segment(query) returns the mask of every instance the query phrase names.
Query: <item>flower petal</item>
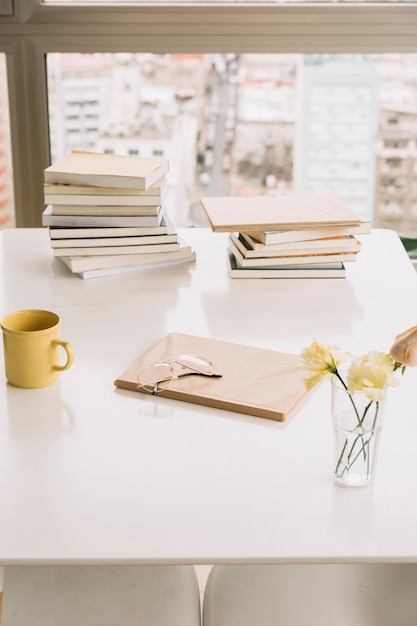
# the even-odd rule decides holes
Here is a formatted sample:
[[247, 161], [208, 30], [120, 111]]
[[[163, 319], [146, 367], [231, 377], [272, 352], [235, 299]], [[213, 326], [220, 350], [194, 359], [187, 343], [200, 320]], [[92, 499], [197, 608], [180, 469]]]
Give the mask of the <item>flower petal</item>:
[[327, 376], [336, 372], [339, 365], [342, 361], [346, 359], [349, 355], [341, 353], [339, 347], [335, 345], [330, 345], [314, 340], [310, 346], [303, 349], [299, 356], [297, 370], [306, 372], [307, 376], [304, 379], [304, 383], [307, 389], [311, 389]]
[[395, 341], [391, 347], [390, 352], [391, 356], [399, 363], [403, 365], [412, 367], [417, 366], [417, 326], [413, 326], [407, 330], [397, 335]]

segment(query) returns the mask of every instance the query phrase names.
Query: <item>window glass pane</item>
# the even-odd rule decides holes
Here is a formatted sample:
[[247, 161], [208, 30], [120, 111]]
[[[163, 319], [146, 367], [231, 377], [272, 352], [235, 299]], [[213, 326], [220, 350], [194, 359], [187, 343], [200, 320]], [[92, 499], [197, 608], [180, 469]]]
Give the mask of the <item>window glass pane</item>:
[[9, 111], [7, 80], [6, 59], [5, 54], [0, 53], [0, 229], [14, 226], [13, 178], [12, 174]]
[[417, 235], [417, 54], [348, 55], [223, 54], [205, 55], [99, 54], [48, 54], [48, 69], [52, 161], [60, 159], [72, 149], [98, 150], [102, 152], [148, 156], [164, 155], [170, 162], [167, 208], [176, 226], [207, 225], [200, 207], [200, 196], [207, 195], [276, 194], [286, 190], [339, 194], [360, 214], [372, 220], [375, 226], [392, 228], [403, 234]]
[[287, 6], [288, 4], [337, 5], [355, 4], [360, 5], [378, 4], [399, 5], [411, 5], [416, 4], [416, 0], [152, 0], [53, 0], [43, 0], [42, 4], [49, 5], [92, 5], [113, 6], [122, 5], [128, 6], [137, 5], [156, 5], [161, 4], [184, 5], [209, 5], [218, 6], [223, 4], [248, 5], [254, 5], [258, 4], [267, 5], [278, 5]]

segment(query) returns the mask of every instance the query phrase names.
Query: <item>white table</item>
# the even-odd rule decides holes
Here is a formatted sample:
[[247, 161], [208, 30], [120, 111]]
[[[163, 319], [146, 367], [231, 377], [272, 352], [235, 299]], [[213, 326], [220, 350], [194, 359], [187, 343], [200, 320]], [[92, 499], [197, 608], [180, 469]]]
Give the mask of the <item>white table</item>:
[[62, 337], [72, 340], [76, 356], [73, 367], [52, 387], [33, 391], [14, 388], [4, 380], [3, 361], [0, 366], [0, 565], [18, 565], [324, 562], [382, 561], [417, 562], [417, 370], [409, 369], [399, 388], [390, 392], [375, 484], [361, 490], [344, 490], [332, 481], [332, 432], [330, 422], [330, 386], [324, 383], [286, 424], [116, 389], [112, 382], [141, 354], [168, 332], [177, 331], [296, 353], [317, 337], [359, 354], [375, 349], [388, 350], [395, 334], [417, 323], [417, 276], [394, 232], [378, 230], [363, 238], [363, 249], [356, 263], [348, 265], [347, 279], [317, 280], [231, 280], [226, 269], [227, 236], [200, 229], [179, 231], [197, 252], [197, 264], [82, 281], [51, 256], [46, 229], [3, 231], [0, 241], [0, 315], [19, 308], [47, 308], [62, 316]]

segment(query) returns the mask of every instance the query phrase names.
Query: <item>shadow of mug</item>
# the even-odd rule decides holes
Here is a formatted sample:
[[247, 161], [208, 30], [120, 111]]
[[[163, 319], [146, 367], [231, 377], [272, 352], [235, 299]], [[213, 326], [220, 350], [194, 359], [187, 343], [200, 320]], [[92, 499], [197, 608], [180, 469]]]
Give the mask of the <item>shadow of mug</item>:
[[50, 440], [72, 432], [75, 426], [75, 413], [73, 409], [67, 402], [63, 402], [60, 385], [59, 384], [42, 389], [24, 391], [11, 386], [6, 386], [6, 394], [8, 421], [8, 430], [11, 437], [21, 440]]

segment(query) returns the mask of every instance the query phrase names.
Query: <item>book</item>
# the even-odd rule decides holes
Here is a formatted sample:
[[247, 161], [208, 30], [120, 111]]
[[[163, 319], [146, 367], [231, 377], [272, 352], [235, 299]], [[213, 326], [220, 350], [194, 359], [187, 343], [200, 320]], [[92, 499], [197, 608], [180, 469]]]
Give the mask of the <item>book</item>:
[[161, 205], [148, 205], [140, 206], [136, 205], [132, 206], [126, 205], [115, 206], [81, 205], [50, 205], [52, 215], [65, 215], [80, 216], [84, 215], [97, 216], [127, 216], [158, 215], [161, 209]]
[[88, 185], [102, 187], [126, 188], [143, 190], [148, 188], [159, 180], [168, 172], [169, 162], [166, 158], [154, 157], [147, 158], [136, 156], [125, 156], [73, 150], [68, 156], [44, 169], [44, 182], [51, 183], [82, 185]]
[[138, 374], [147, 366], [185, 354], [201, 355], [213, 363], [220, 378], [212, 378], [205, 376], [187, 376], [172, 379], [168, 385], [160, 384], [158, 396], [227, 410], [249, 415], [280, 421], [285, 421], [307, 394], [301, 374], [296, 370], [298, 356], [293, 354], [208, 338], [178, 333], [170, 333], [154, 345], [114, 381], [116, 387], [142, 393], [150, 394], [152, 390], [138, 386]]
[[89, 255], [93, 256], [114, 255], [141, 255], [174, 252], [180, 250], [180, 244], [178, 241], [173, 243], [167, 243], [144, 245], [145, 244], [131, 245], [99, 246], [77, 247], [73, 246], [69, 247], [62, 247], [52, 248], [54, 256], [74, 256]]
[[77, 239], [100, 238], [118, 237], [155, 236], [177, 234], [172, 223], [168, 224], [163, 218], [160, 226], [150, 227], [104, 227], [92, 228], [86, 227], [76, 227], [70, 228], [55, 226], [48, 227], [49, 235], [51, 240], [62, 239]]
[[178, 236], [175, 234], [166, 235], [134, 236], [120, 237], [86, 238], [76, 239], [72, 238], [66, 239], [50, 239], [51, 248], [66, 248], [70, 247], [75, 248], [106, 247], [112, 247], [151, 246], [162, 244], [169, 244], [178, 243]]
[[153, 186], [145, 190], [140, 190], [109, 188], [103, 188], [91, 186], [62, 185], [44, 183], [44, 198], [45, 204], [61, 205], [74, 206], [72, 205], [113, 206], [138, 206], [161, 205], [166, 195], [167, 187], [164, 177], [163, 182], [159, 181], [159, 186]]
[[167, 187], [166, 177], [165, 176], [146, 189], [141, 190], [137, 189], [109, 187], [99, 187], [87, 185], [79, 185], [52, 183], [44, 183], [44, 195], [48, 194], [68, 196], [75, 196], [86, 195], [94, 197], [96, 195], [102, 195], [119, 196], [124, 198], [127, 196], [141, 197], [148, 196], [155, 196], [162, 199]]
[[85, 215], [53, 215], [50, 204], [42, 213], [42, 225], [50, 227], [52, 226], [71, 227], [155, 227], [160, 225], [163, 217], [163, 210], [156, 215], [112, 216], [107, 216], [101, 215], [97, 216]]
[[334, 226], [304, 229], [278, 230], [273, 231], [269, 230], [250, 231], [244, 233], [252, 242], [254, 249], [259, 245], [270, 245], [291, 242], [306, 241], [330, 237], [334, 237], [342, 235], [355, 235], [368, 234], [371, 228], [371, 224], [370, 220], [361, 219], [358, 225], [350, 226]]
[[324, 263], [356, 261], [357, 253], [343, 253], [321, 254], [313, 254], [273, 257], [249, 258], [245, 258], [238, 248], [234, 245], [233, 241], [229, 239], [229, 245], [239, 267], [247, 268], [254, 267], [274, 267], [282, 265], [303, 265], [311, 263]]
[[90, 211], [97, 207], [142, 207], [157, 206], [161, 205], [161, 196], [138, 196], [128, 195], [124, 196], [108, 195], [74, 195], [54, 194], [48, 193], [44, 195], [44, 203], [54, 205], [54, 207], [65, 206], [67, 209], [66, 213], [71, 213], [78, 207], [84, 207], [83, 212], [87, 212], [87, 206]]
[[356, 253], [360, 251], [361, 245], [359, 241], [352, 236], [332, 239], [325, 239], [315, 240], [308, 242], [295, 242], [271, 245], [253, 248], [244, 234], [236, 235], [230, 232], [229, 237], [245, 258], [257, 258], [302, 255], [311, 254], [325, 254], [343, 252], [351, 252]]
[[231, 278], [252, 279], [294, 279], [305, 278], [303, 279], [338, 278], [346, 278], [346, 271], [343, 263], [339, 263], [295, 265], [287, 265], [279, 267], [265, 268], [243, 268], [238, 266], [235, 258], [232, 252], [228, 251], [227, 261], [228, 265], [228, 271]]
[[72, 272], [81, 272], [89, 270], [115, 267], [148, 265], [156, 263], [169, 262], [174, 260], [190, 258], [195, 254], [188, 243], [180, 239], [180, 246], [178, 250], [170, 252], [158, 252], [143, 254], [125, 254], [103, 255], [91, 255], [86, 253], [81, 255], [56, 257], [68, 266]]
[[214, 196], [201, 198], [201, 204], [211, 227], [214, 232], [227, 232], [261, 230], [279, 230], [315, 228], [325, 226], [357, 226], [360, 222], [358, 215], [338, 196], [334, 194], [311, 194], [289, 193], [275, 196], [238, 196], [218, 197]]
[[142, 265], [123, 266], [119, 267], [97, 269], [81, 271], [76, 273], [81, 279], [88, 280], [94, 278], [98, 278], [134, 272], [157, 269], [164, 267], [164, 268], [168, 267], [192, 263], [196, 260], [196, 255], [193, 253], [182, 259], [173, 259], [161, 262], [149, 263]]

